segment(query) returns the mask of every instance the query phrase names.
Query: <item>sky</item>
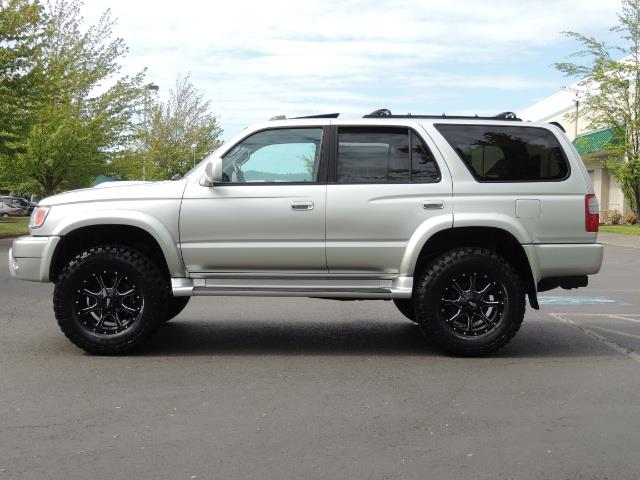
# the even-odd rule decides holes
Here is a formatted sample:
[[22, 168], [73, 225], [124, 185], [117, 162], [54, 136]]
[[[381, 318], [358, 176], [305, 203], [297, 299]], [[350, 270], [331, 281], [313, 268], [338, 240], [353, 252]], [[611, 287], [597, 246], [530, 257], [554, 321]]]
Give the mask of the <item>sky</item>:
[[613, 38], [608, 28], [615, 24], [620, 5], [617, 0], [325, 0], [211, 1], [183, 0], [85, 0], [84, 12], [87, 23], [93, 23], [107, 8], [118, 21], [114, 33], [124, 39], [130, 50], [123, 62], [125, 73], [134, 73], [146, 67], [148, 80], [160, 85], [159, 96], [164, 99], [175, 83], [177, 74], [190, 74], [194, 84], [209, 100], [224, 130], [225, 140], [241, 132], [242, 128], [280, 114], [290, 116], [337, 112], [348, 117], [358, 117], [380, 108], [390, 108], [394, 113], [435, 114], [492, 114], [523, 109], [574, 82], [555, 70], [552, 63], [565, 60], [579, 46], [559, 33], [568, 29], [604, 39]]

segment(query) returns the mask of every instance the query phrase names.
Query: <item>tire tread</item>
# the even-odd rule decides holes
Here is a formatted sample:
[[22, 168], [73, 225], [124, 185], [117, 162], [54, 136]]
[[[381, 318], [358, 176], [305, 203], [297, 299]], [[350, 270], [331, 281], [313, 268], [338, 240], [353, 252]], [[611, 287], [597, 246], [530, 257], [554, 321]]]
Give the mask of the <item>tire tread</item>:
[[[102, 355], [117, 355], [131, 352], [148, 340], [155, 332], [160, 323], [161, 314], [166, 308], [167, 294], [164, 280], [160, 271], [154, 263], [139, 251], [127, 246], [109, 244], [89, 247], [78, 254], [63, 268], [56, 281], [54, 292], [54, 313], [60, 329], [71, 342], [80, 348], [90, 353]], [[92, 342], [82, 334], [73, 318], [69, 318], [64, 299], [64, 289], [70, 287], [69, 283], [80, 267], [88, 261], [99, 257], [128, 263], [131, 267], [136, 269], [152, 285], [145, 297], [145, 305], [149, 318], [145, 319], [141, 328], [131, 337], [124, 337], [121, 343], [108, 342], [110, 343]]]
[[420, 299], [424, 299], [439, 275], [445, 270], [471, 258], [481, 258], [498, 264], [510, 281], [515, 285], [516, 290], [524, 293], [516, 299], [510, 299], [515, 305], [512, 319], [502, 333], [490, 342], [482, 345], [465, 345], [463, 341], [449, 335], [440, 328], [434, 314], [435, 310], [427, 305], [425, 301], [415, 301], [416, 314], [419, 324], [424, 335], [446, 351], [461, 356], [482, 356], [496, 351], [503, 347], [516, 335], [522, 324], [526, 307], [523, 283], [515, 268], [503, 257], [491, 250], [479, 247], [462, 247], [448, 251], [435, 259], [425, 267], [419, 277], [415, 290], [416, 296]]

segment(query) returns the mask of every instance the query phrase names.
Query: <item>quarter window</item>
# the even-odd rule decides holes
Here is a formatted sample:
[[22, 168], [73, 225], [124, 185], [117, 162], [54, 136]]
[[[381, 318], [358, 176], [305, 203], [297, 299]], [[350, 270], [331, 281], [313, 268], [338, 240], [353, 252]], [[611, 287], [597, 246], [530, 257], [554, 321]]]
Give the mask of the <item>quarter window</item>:
[[441, 124], [435, 126], [464, 162], [478, 181], [556, 181], [565, 179], [568, 175], [569, 169], [566, 157], [555, 135], [543, 128], [493, 125], [465, 125]]
[[434, 183], [438, 182], [440, 180], [440, 176], [435, 159], [429, 149], [419, 137], [411, 130], [411, 179], [413, 182]]
[[297, 129], [276, 129], [259, 132], [242, 141], [223, 157], [223, 182], [228, 183], [289, 182], [317, 182], [322, 138], [322, 128], [299, 128]]
[[439, 172], [433, 156], [428, 148], [415, 133], [405, 128], [389, 128], [348, 127], [338, 129], [337, 183], [385, 183], [438, 182], [440, 178]]

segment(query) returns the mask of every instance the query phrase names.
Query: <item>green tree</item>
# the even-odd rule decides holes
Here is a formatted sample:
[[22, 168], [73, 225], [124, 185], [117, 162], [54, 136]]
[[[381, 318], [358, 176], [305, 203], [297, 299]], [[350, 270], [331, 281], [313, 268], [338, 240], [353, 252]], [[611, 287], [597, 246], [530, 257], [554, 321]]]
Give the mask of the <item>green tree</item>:
[[572, 55], [583, 60], [579, 62], [566, 62], [556, 63], [555, 67], [566, 75], [579, 78], [579, 92], [584, 96], [582, 112], [592, 129], [612, 129], [613, 139], [604, 147], [610, 154], [609, 159], [605, 161], [605, 166], [617, 180], [637, 217], [640, 218], [640, 0], [622, 0], [622, 10], [618, 15], [618, 24], [610, 30], [617, 34], [619, 40], [616, 45], [610, 45], [593, 37], [574, 32], [564, 32], [565, 35], [579, 42], [583, 48]]
[[8, 166], [18, 152], [24, 151], [24, 138], [31, 125], [31, 108], [35, 101], [37, 72], [35, 66], [35, 58], [42, 29], [41, 15], [42, 9], [39, 4], [26, 0], [0, 0], [0, 182], [9, 172]]
[[177, 174], [183, 174], [193, 166], [194, 162], [209, 154], [221, 144], [220, 138], [222, 131], [215, 116], [210, 111], [210, 101], [204, 99], [204, 95], [196, 89], [188, 76], [178, 76], [174, 89], [170, 90], [167, 102], [154, 102], [149, 109], [149, 119], [147, 129], [141, 133], [142, 160], [146, 163], [147, 179], [168, 179]]
[[132, 77], [121, 75], [120, 59], [128, 52], [122, 38], [113, 38], [112, 28], [114, 23], [108, 11], [103, 14], [97, 24], [83, 29], [81, 11], [83, 4], [78, 0], [58, 0], [47, 4], [43, 12], [43, 28], [39, 47], [35, 52], [35, 70], [41, 74], [36, 86], [39, 100], [32, 108], [32, 125], [24, 140], [25, 151], [19, 154], [13, 168], [15, 177], [35, 182], [45, 194], [51, 194], [61, 190], [87, 186], [96, 175], [108, 171], [110, 162], [121, 155], [123, 151], [134, 147], [136, 136], [136, 122], [142, 109], [144, 94], [144, 71]]
[[26, 141], [26, 152], [20, 156], [21, 162], [21, 169], [29, 174], [29, 178], [34, 179], [45, 193], [51, 194], [63, 188], [86, 186], [88, 182], [104, 170], [102, 158], [96, 155], [94, 133], [90, 124], [74, 104], [60, 104], [41, 109], [38, 113], [44, 118], [38, 118]]

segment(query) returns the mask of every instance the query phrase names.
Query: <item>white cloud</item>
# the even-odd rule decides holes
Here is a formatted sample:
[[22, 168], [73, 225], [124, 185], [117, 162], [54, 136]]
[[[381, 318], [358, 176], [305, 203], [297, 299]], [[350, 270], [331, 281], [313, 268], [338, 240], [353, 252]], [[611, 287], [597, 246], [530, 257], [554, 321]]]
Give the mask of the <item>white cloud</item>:
[[615, 22], [617, 2], [588, 0], [493, 0], [407, 0], [403, 1], [339, 0], [305, 1], [300, 0], [228, 1], [86, 0], [87, 21], [95, 21], [100, 12], [110, 7], [118, 22], [116, 33], [124, 38], [131, 50], [125, 64], [127, 71], [136, 71], [146, 66], [150, 80], [159, 84], [164, 92], [172, 85], [177, 74], [191, 72], [195, 83], [210, 99], [228, 135], [251, 123], [282, 113], [293, 115], [331, 111], [360, 114], [382, 106], [411, 104], [405, 94], [421, 101], [457, 96], [478, 88], [520, 92], [545, 85], [536, 76], [500, 75], [461, 75], [459, 69], [492, 63], [504, 71], [536, 50], [558, 44], [561, 30], [598, 31]]

